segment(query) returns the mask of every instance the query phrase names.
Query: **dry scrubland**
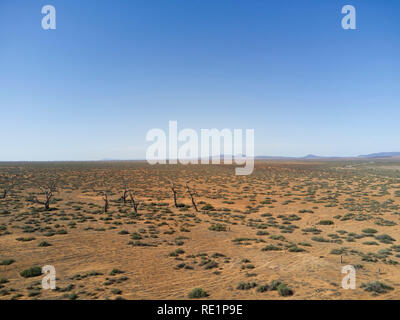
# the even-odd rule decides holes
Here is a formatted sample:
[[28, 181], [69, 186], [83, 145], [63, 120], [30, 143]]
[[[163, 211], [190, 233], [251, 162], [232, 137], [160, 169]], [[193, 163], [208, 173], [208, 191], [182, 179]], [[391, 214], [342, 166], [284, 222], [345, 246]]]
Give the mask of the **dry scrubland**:
[[[185, 299], [207, 295], [211, 299], [398, 299], [400, 295], [400, 197], [400, 162], [339, 162], [295, 161], [291, 162], [258, 162], [252, 176], [234, 176], [234, 166], [152, 166], [138, 162], [84, 163], [0, 163], [0, 188], [10, 190], [5, 196], [1, 191], [0, 198], [0, 299]], [[57, 289], [53, 291], [41, 289], [41, 276], [35, 267], [54, 265], [57, 272]], [[357, 290], [341, 289], [341, 267], [349, 263], [357, 268]], [[56, 190], [47, 211], [43, 202], [45, 196], [38, 186], [47, 186], [56, 181]], [[138, 208], [136, 214], [128, 193], [125, 204], [122, 198], [126, 184]], [[199, 211], [195, 210], [185, 187], [187, 182], [190, 187]], [[178, 206], [174, 205], [170, 181], [174, 182]], [[105, 213], [105, 194], [109, 202]]]

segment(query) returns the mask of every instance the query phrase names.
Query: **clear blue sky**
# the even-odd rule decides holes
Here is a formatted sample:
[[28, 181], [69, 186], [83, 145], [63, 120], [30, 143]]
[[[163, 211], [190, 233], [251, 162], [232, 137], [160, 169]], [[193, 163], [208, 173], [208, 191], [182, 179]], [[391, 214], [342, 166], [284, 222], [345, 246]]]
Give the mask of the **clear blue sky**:
[[[144, 158], [147, 144], [145, 137], [148, 130], [157, 127], [167, 129], [169, 120], [178, 120], [178, 128], [255, 128], [256, 155], [302, 156], [309, 153], [347, 156], [384, 151], [400, 151], [400, 1], [378, 0], [289, 0], [284, 1], [250, 0], [81, 0], [0, 0], [0, 160], [94, 160], [108, 158], [130, 159]], [[342, 30], [341, 25], [341, 7], [347, 4], [355, 5], [357, 12], [357, 30]], [[45, 31], [41, 28], [42, 5], [53, 4], [57, 11], [57, 30]]]

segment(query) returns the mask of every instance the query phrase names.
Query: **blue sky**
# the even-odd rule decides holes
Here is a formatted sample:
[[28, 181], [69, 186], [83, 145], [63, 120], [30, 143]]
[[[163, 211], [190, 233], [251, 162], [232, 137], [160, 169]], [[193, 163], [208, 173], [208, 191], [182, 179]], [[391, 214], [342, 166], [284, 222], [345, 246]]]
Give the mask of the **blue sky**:
[[[148, 130], [154, 128], [168, 129], [168, 120], [177, 120], [180, 129], [187, 128], [255, 128], [255, 155], [301, 156], [310, 153], [325, 155], [349, 156], [382, 151], [400, 151], [400, 1], [378, 0], [347, 1], [325, 0], [284, 1], [224, 0], [81, 0], [1, 0], [0, 5], [0, 161], [17, 160], [95, 160], [107, 158], [130, 159], [144, 158], [148, 142], [144, 141]], [[57, 11], [57, 30], [44, 31], [41, 27], [41, 7], [48, 4], [54, 5]], [[357, 13], [357, 30], [343, 30], [341, 26], [341, 8], [348, 3], [356, 7]]]

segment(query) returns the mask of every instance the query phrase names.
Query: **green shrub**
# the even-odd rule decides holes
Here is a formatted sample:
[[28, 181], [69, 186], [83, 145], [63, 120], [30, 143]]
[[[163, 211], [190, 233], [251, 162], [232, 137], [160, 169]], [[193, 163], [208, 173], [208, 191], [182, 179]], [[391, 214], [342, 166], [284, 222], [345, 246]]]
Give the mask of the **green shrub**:
[[123, 292], [119, 289], [112, 289], [111, 292], [113, 294], [117, 294], [118, 295], [122, 293]]
[[131, 238], [134, 240], [141, 240], [142, 238], [142, 237], [139, 233], [135, 232], [131, 235]]
[[201, 206], [201, 210], [212, 210], [215, 208], [212, 206], [213, 205], [208, 204], [204, 205], [202, 208]]
[[283, 283], [282, 283], [278, 285], [277, 289], [280, 296], [289, 296], [293, 295], [293, 291], [289, 288]]
[[20, 237], [15, 239], [18, 241], [24, 242], [28, 242], [34, 240], [36, 239], [33, 237], [31, 237], [23, 238], [25, 237]]
[[269, 286], [267, 285], [259, 285], [256, 290], [258, 292], [265, 292], [269, 290]]
[[37, 266], [25, 270], [20, 273], [21, 276], [27, 278], [32, 277], [36, 277], [41, 275], [42, 273], [42, 269], [39, 267], [35, 267]]
[[318, 242], [332, 242], [328, 239], [326, 239], [321, 236], [314, 236], [316, 237], [312, 237], [311, 240]]
[[209, 230], [216, 231], [226, 231], [226, 226], [218, 223], [219, 224], [215, 224], [209, 227]]
[[15, 260], [13, 259], [4, 259], [4, 260], [0, 262], [0, 265], [9, 265], [15, 262]]
[[111, 275], [121, 274], [125, 272], [123, 271], [122, 271], [116, 268], [115, 268], [110, 272], [110, 276]]
[[330, 253], [330, 254], [341, 255], [345, 253], [345, 249], [343, 248], [337, 249], [339, 248], [334, 248], [336, 249], [332, 249]]
[[176, 257], [181, 254], [185, 253], [186, 252], [182, 249], [179, 248], [177, 249], [176, 250], [169, 253], [169, 256], [174, 257]]
[[365, 245], [380, 245], [375, 241], [367, 241], [362, 243]]
[[278, 251], [282, 249], [278, 247], [271, 244], [269, 245], [268, 245], [263, 248], [262, 247], [262, 251]]
[[329, 220], [322, 220], [318, 223], [321, 225], [333, 225], [334, 223], [333, 221]]
[[368, 292], [372, 292], [376, 294], [386, 293], [391, 290], [394, 290], [394, 288], [390, 286], [378, 281], [373, 281], [375, 282], [370, 282], [361, 284], [360, 288], [364, 288], [364, 290]]
[[192, 299], [197, 298], [203, 298], [209, 296], [206, 291], [205, 291], [201, 288], [194, 288], [188, 295], [188, 297]]
[[7, 289], [1, 289], [0, 292], [0, 296], [5, 296], [10, 294], [10, 291]]
[[75, 300], [79, 297], [78, 296], [76, 293], [72, 293], [68, 295], [68, 298], [71, 300]]
[[51, 244], [46, 241], [41, 241], [43, 242], [40, 242], [38, 246], [40, 247], [44, 247], [53, 246]]
[[213, 260], [212, 260], [206, 264], [205, 267], [206, 270], [218, 267], [218, 263]]
[[375, 236], [375, 240], [376, 239], [383, 243], [387, 244], [391, 244], [392, 241], [395, 241], [395, 239], [390, 236], [386, 234], [381, 234], [383, 235], [379, 235]]
[[274, 240], [285, 241], [285, 237], [282, 235], [271, 235], [269, 238]]
[[255, 282], [249, 282], [247, 283], [243, 282], [239, 282], [238, 286], [237, 287], [238, 290], [248, 290], [257, 286], [257, 283]]
[[376, 230], [372, 228], [366, 228], [361, 231], [364, 233], [369, 234], [373, 234], [377, 233], [377, 230]]
[[298, 247], [295, 245], [290, 247], [289, 247], [288, 251], [291, 252], [302, 252], [306, 251], [305, 249]]
[[283, 283], [282, 281], [278, 280], [273, 280], [270, 282], [269, 289], [272, 290], [277, 290], [278, 286]]

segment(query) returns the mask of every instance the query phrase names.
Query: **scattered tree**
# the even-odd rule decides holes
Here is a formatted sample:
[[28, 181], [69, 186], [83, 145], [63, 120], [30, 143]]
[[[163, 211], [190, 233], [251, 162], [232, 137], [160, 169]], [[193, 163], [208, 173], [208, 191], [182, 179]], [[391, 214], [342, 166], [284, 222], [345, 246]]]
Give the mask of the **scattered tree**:
[[104, 213], [107, 213], [109, 208], [109, 203], [108, 196], [106, 192], [104, 192], [104, 194], [103, 199], [105, 203], [104, 204]]
[[197, 207], [197, 205], [195, 201], [194, 196], [198, 194], [196, 192], [193, 188], [192, 190], [186, 183], [186, 188], [187, 192], [189, 195], [191, 199], [192, 204], [196, 212], [200, 212], [199, 211]]
[[132, 192], [129, 193], [130, 197], [130, 200], [135, 213], [138, 213], [138, 208], [141, 202], [136, 200], [132, 193]]
[[3, 193], [0, 195], [0, 199], [5, 199], [7, 197], [8, 191], [7, 189], [4, 189]]
[[11, 177], [7, 177], [7, 176], [3, 178], [0, 180], [4, 180], [4, 184], [3, 191], [0, 192], [0, 200], [5, 199], [9, 194], [14, 185], [15, 185], [17, 177], [15, 176]]
[[175, 207], [178, 208], [177, 199], [177, 191], [175, 185], [171, 180], [170, 182], [170, 187], [173, 194], [174, 204]]
[[51, 184], [43, 185], [39, 185], [38, 187], [41, 191], [45, 198], [44, 200], [40, 200], [36, 197], [38, 196], [33, 196], [33, 198], [29, 200], [34, 203], [41, 204], [45, 206], [45, 210], [48, 211], [50, 210], [50, 204], [55, 192], [56, 192], [56, 183], [54, 182], [49, 183]]
[[127, 203], [128, 191], [126, 183], [124, 186], [123, 196], [122, 194], [121, 199], [122, 200], [124, 205]]

